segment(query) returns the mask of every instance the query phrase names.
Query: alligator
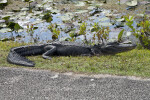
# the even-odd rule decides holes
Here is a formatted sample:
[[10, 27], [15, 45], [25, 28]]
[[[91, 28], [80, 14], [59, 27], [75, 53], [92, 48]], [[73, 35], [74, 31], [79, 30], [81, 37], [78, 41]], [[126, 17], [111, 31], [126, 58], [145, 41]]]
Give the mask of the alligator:
[[114, 54], [130, 50], [134, 49], [136, 46], [137, 45], [127, 42], [120, 42], [122, 43], [114, 42], [110, 42], [104, 45], [99, 44], [91, 46], [91, 45], [80, 44], [76, 42], [72, 42], [65, 41], [61, 42], [53, 42], [44, 44], [40, 44], [34, 45], [23, 46], [12, 48], [11, 49], [8, 55], [7, 60], [10, 63], [18, 65], [26, 66], [30, 67], [34, 67], [35, 65], [36, 64], [32, 61], [26, 58], [26, 56], [42, 55], [43, 58], [48, 59], [52, 59], [51, 56], [94, 56], [109, 54]]

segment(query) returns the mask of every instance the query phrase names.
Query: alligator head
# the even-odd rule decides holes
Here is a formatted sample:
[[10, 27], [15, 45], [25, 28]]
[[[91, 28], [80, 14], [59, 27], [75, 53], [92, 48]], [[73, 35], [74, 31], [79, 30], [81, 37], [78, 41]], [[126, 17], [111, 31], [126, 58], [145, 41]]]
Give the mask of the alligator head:
[[136, 46], [136, 44], [132, 44], [131, 41], [127, 41], [123, 42], [120, 42], [122, 43], [116, 42], [110, 42], [105, 45], [101, 47], [101, 50], [102, 54], [114, 54], [127, 51], [134, 49]]

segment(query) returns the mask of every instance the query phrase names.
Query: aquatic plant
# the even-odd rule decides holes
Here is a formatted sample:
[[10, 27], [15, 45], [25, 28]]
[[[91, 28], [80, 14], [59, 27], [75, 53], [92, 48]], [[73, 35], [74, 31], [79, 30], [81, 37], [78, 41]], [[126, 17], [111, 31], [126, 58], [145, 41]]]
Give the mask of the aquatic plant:
[[136, 37], [139, 38], [140, 41], [142, 46], [145, 48], [150, 49], [150, 24], [149, 17], [146, 15], [144, 15], [143, 22], [142, 20], [139, 24], [138, 22], [138, 26], [139, 26], [142, 28], [138, 31], [142, 34], [135, 34]]
[[31, 42], [33, 40], [34, 43], [37, 43], [37, 39], [38, 39], [36, 36], [34, 39], [33, 35], [35, 30], [39, 28], [38, 27], [34, 27], [34, 24], [29, 25], [28, 23], [27, 25], [27, 31], [26, 31], [31, 37]]
[[53, 16], [52, 17], [51, 12], [47, 12], [47, 14], [46, 12], [42, 18], [42, 20], [46, 20], [46, 22], [50, 22], [54, 19], [52, 18]]
[[86, 31], [87, 23], [83, 22], [80, 26], [79, 35], [84, 35], [84, 40], [86, 44], [88, 42], [86, 36]]
[[118, 4], [120, 5], [120, 0], [118, 0], [119, 3]]
[[122, 40], [122, 38], [124, 30], [123, 28], [118, 35], [118, 42], [121, 42]]
[[69, 41], [75, 41], [76, 39], [76, 34], [74, 32], [70, 32], [69, 35], [71, 38], [68, 38]]
[[8, 0], [1, 0], [0, 3], [0, 9], [4, 9], [4, 7], [8, 5]]
[[52, 33], [52, 39], [54, 40], [58, 39], [58, 37], [60, 34], [60, 29], [59, 29], [57, 24], [56, 23], [54, 24], [51, 23], [48, 27], [48, 28]]
[[10, 16], [6, 16], [6, 17], [1, 18], [4, 19], [7, 26], [6, 27], [11, 29], [11, 35], [11, 39], [14, 40], [13, 33], [12, 32], [15, 31], [13, 32], [18, 33], [19, 28], [20, 29], [24, 29], [17, 23], [13, 22], [9, 20], [10, 18]]
[[109, 27], [99, 26], [98, 23], [94, 23], [93, 28], [92, 27], [91, 32], [95, 32], [94, 36], [93, 34], [93, 39], [95, 42], [96, 38], [98, 39], [98, 43], [102, 43], [103, 45], [104, 41], [107, 41], [108, 40], [109, 32], [110, 32]]
[[24, 2], [28, 2], [29, 4], [29, 12], [32, 12], [32, 9], [30, 5], [33, 1], [34, 0], [24, 0]]
[[[138, 23], [137, 24], [138, 28], [139, 27], [141, 28], [137, 29], [133, 27], [133, 23], [134, 17], [132, 16], [126, 15], [128, 16], [124, 16], [126, 23], [126, 25], [131, 29], [130, 33], [131, 31], [133, 35], [137, 38], [138, 38], [141, 44], [144, 48], [150, 49], [150, 24], [149, 17], [146, 15], [144, 15], [143, 19], [144, 20]], [[120, 38], [122, 33], [123, 32], [120, 32], [119, 36], [120, 34]]]
[[[140, 30], [136, 29], [137, 28], [133, 26], [134, 20], [134, 16], [124, 15], [126, 16], [121, 16], [124, 18], [125, 22], [125, 23], [128, 27], [128, 31], [129, 29], [132, 31], [130, 31], [132, 34], [138, 38], [137, 35], [139, 35], [139, 31]], [[118, 42], [121, 42], [123, 38], [123, 33], [127, 31], [124, 29], [122, 29], [118, 35]]]

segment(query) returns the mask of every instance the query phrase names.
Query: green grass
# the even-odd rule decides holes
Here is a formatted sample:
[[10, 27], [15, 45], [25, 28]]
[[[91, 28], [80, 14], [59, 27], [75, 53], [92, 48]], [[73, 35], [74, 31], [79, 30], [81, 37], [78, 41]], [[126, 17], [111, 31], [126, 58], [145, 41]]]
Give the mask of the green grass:
[[[84, 57], [80, 56], [76, 57], [53, 57], [53, 59], [51, 60], [47, 60], [43, 59], [39, 54], [39, 56], [29, 57], [28, 58], [36, 63], [36, 66], [32, 68], [37, 69], [43, 69], [61, 72], [67, 72], [69, 71], [77, 73], [96, 74], [105, 74], [120, 75], [135, 76], [146, 77], [150, 77], [150, 50], [141, 49], [143, 50], [141, 50], [135, 49], [133, 50], [128, 52], [120, 53], [116, 55], [108, 55], [97, 57], [98, 56], [90, 57]], [[13, 67], [24, 67], [11, 64], [9, 64], [6, 60], [6, 58], [10, 49], [10, 48], [22, 45], [26, 45], [13, 42], [0, 42], [0, 66]]]

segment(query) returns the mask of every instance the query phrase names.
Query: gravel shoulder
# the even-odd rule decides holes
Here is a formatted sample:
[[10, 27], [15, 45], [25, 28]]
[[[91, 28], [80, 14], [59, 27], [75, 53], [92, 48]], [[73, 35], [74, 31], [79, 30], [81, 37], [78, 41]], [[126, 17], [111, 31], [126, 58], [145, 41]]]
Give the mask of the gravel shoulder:
[[90, 75], [92, 76], [78, 74], [68, 73], [59, 73], [43, 70], [39, 70], [23, 68], [18, 68], [0, 67], [0, 100], [149, 100], [150, 96], [150, 79], [143, 79], [135, 77], [122, 76], [100, 75]]

